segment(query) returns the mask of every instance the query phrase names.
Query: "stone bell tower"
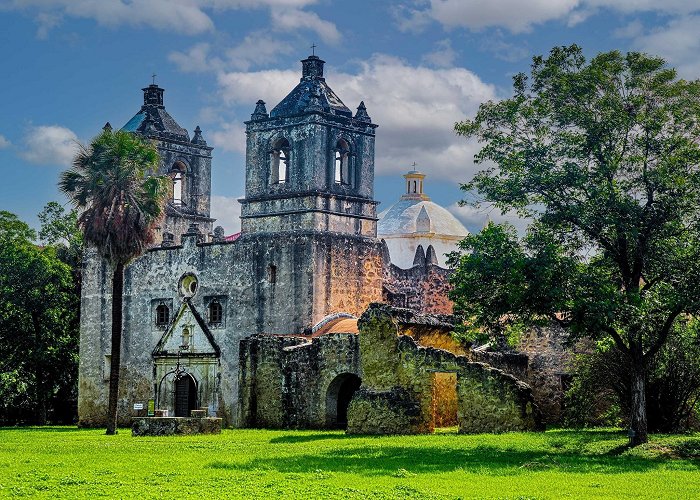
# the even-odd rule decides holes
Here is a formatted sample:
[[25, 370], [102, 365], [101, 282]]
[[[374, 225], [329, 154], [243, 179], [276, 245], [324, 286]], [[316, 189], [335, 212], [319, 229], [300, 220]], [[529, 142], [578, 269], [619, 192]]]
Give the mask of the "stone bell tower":
[[319, 231], [376, 237], [376, 203], [373, 199], [375, 125], [371, 120], [362, 101], [354, 115], [326, 83], [324, 76], [324, 61], [314, 54], [302, 61], [302, 72], [300, 83], [268, 114], [264, 101], [258, 101], [250, 120], [246, 122], [247, 145], [246, 152], [246, 186], [241, 215], [243, 233], [291, 231]]
[[376, 237], [376, 202], [373, 198], [375, 126], [361, 101], [354, 115], [327, 84], [324, 75], [324, 61], [313, 55], [303, 60], [300, 83], [268, 113], [264, 101], [258, 101], [247, 127], [245, 198], [241, 200], [241, 244], [252, 243], [255, 272], [261, 273], [256, 303], [265, 307], [260, 313], [268, 332], [309, 333], [318, 322], [329, 315], [344, 313], [359, 316], [371, 302], [381, 300], [382, 274], [381, 244]]
[[141, 108], [122, 129], [134, 133], [151, 140], [155, 140], [160, 158], [159, 174], [169, 176], [172, 181], [172, 190], [166, 206], [165, 217], [161, 227], [161, 238], [164, 246], [179, 244], [181, 240], [181, 235], [187, 232], [190, 225], [196, 224], [199, 232], [205, 235], [211, 233], [214, 219], [210, 218], [212, 148], [208, 146], [202, 135], [201, 129], [197, 126], [191, 139], [187, 130], [181, 127], [165, 109], [163, 97], [165, 90], [154, 83], [142, 89], [144, 93], [144, 102]]

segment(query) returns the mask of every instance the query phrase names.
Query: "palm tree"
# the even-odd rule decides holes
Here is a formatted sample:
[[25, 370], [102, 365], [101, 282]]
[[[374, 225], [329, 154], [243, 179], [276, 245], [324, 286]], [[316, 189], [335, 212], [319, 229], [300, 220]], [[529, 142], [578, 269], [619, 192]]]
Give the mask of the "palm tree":
[[117, 409], [122, 330], [122, 311], [124, 268], [133, 259], [143, 253], [154, 239], [154, 228], [162, 218], [164, 204], [168, 191], [168, 178], [151, 175], [157, 171], [159, 157], [154, 145], [131, 133], [106, 129], [87, 146], [81, 145], [74, 159], [72, 168], [62, 173], [59, 182], [59, 188], [71, 201], [80, 212], [78, 222], [87, 244], [95, 247], [100, 255], [110, 264], [113, 271], [112, 290], [112, 333], [107, 434], [116, 434]]

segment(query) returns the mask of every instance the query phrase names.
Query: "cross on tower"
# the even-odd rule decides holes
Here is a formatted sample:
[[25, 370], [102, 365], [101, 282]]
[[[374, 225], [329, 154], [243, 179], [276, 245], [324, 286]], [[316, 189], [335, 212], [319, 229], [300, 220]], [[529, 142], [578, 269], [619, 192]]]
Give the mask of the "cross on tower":
[[155, 85], [155, 79], [157, 75], [154, 72], [152, 75], [152, 84]]
[[315, 55], [315, 48], [318, 47], [314, 44], [313, 43], [311, 47], [312, 49], [312, 55]]
[[415, 171], [416, 164], [415, 160], [412, 164], [412, 165]]

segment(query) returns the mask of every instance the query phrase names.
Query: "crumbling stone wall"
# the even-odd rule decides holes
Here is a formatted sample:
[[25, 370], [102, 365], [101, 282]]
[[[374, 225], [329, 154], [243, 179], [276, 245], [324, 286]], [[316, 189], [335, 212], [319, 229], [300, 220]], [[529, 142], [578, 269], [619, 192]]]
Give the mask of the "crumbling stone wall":
[[407, 308], [426, 314], [453, 314], [453, 304], [448, 297], [448, 293], [451, 288], [448, 281], [450, 270], [431, 263], [424, 262], [407, 269], [402, 269], [388, 262], [385, 257], [385, 264], [383, 269], [384, 287], [382, 300], [394, 307]]
[[335, 412], [328, 406], [336, 403], [329, 395], [329, 391], [336, 380], [347, 375], [360, 376], [359, 351], [357, 334], [326, 334], [316, 338], [255, 335], [241, 341], [239, 370], [240, 390], [240, 423], [245, 427], [282, 428], [321, 428], [334, 427], [335, 423], [328, 418]]
[[567, 388], [566, 384], [571, 372], [571, 362], [575, 353], [579, 350], [586, 350], [583, 345], [571, 346], [567, 345], [569, 335], [565, 329], [555, 324], [551, 324], [543, 327], [536, 327], [529, 330], [523, 335], [517, 349], [528, 356], [528, 372], [526, 380], [533, 387], [533, 395], [541, 408], [546, 423], [556, 423], [560, 421], [562, 412], [564, 395]]
[[401, 334], [401, 330], [424, 328], [431, 323], [440, 328], [441, 321], [435, 317], [417, 315], [394, 309], [385, 304], [372, 304], [359, 320], [359, 343], [362, 374], [362, 385], [351, 402], [348, 415], [348, 432], [359, 434], [408, 434], [433, 432], [432, 399], [432, 372], [452, 372], [457, 374], [457, 388], [459, 432], [467, 433], [482, 432], [499, 432], [535, 429], [539, 427], [539, 412], [533, 401], [530, 387], [508, 374], [484, 364], [471, 362], [464, 356], [459, 356], [444, 350], [419, 346], [413, 338]]

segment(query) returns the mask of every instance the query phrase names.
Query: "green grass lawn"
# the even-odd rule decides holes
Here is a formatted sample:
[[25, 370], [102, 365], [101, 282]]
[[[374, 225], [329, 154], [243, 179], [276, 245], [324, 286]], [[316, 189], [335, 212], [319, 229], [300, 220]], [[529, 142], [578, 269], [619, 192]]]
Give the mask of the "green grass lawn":
[[574, 431], [555, 430], [544, 433], [518, 433], [498, 435], [460, 435], [448, 433], [420, 436], [348, 437], [343, 432], [239, 430], [227, 430], [217, 436], [148, 437], [134, 438], [126, 428], [116, 436], [105, 436], [103, 430], [78, 430], [66, 427], [0, 429], [0, 496], [153, 498], [197, 497], [202, 498], [458, 498], [700, 498], [700, 433], [692, 436], [654, 436], [651, 443], [629, 451], [624, 434], [613, 430]]

